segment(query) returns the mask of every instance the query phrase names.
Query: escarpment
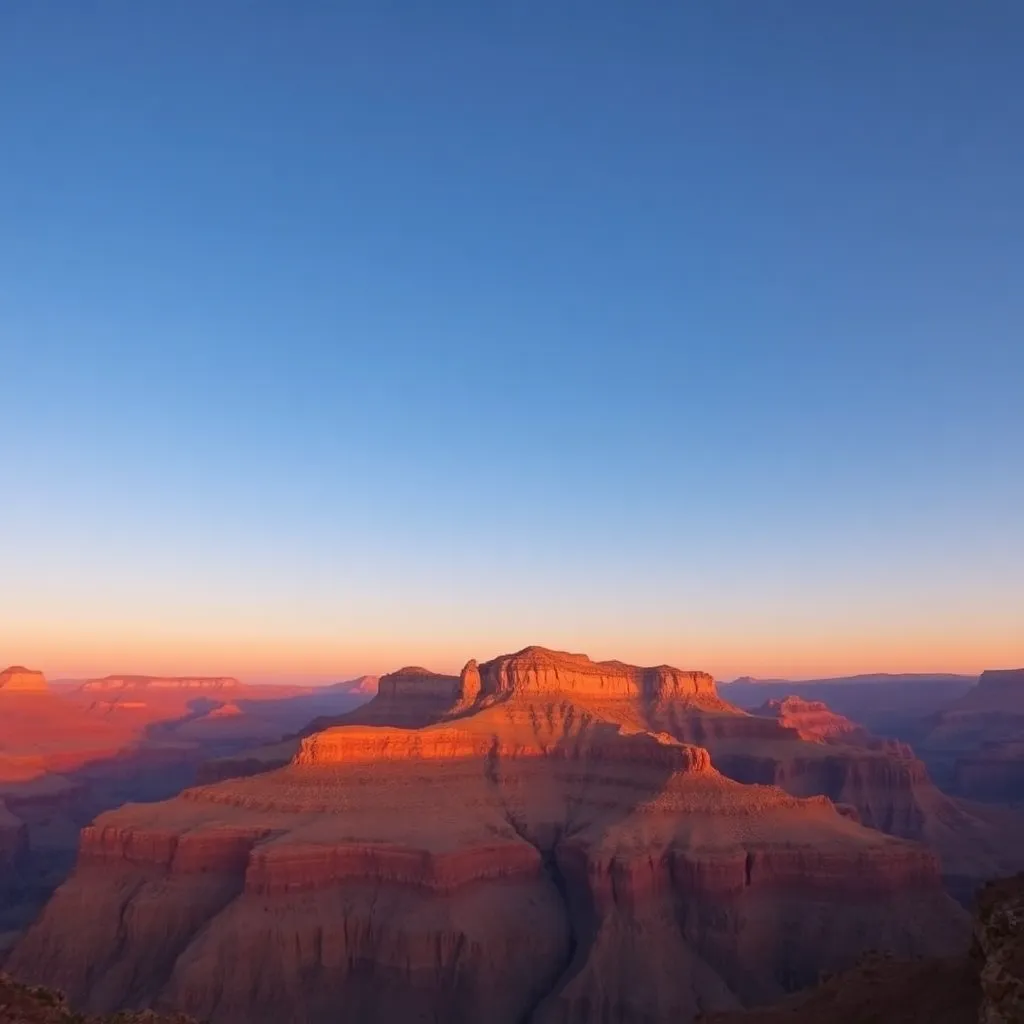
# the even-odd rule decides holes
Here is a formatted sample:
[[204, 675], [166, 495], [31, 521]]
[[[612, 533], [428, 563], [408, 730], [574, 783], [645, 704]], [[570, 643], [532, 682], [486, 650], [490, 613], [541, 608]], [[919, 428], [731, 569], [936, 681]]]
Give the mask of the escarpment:
[[101, 816], [82, 835], [77, 868], [9, 958], [13, 973], [67, 991], [73, 1003], [96, 1013], [122, 1006], [173, 1009], [221, 1024], [419, 1019], [557, 1022], [691, 1019], [699, 1008], [755, 1004], [852, 962], [868, 946], [882, 946], [906, 954], [952, 950], [965, 938], [966, 914], [941, 891], [939, 862], [928, 849], [859, 825], [822, 796], [800, 798], [773, 786], [742, 784], [718, 772], [713, 752], [671, 734], [691, 714], [755, 721], [718, 701], [710, 677], [668, 669], [640, 669], [529, 648], [446, 677], [411, 669], [383, 677], [377, 697], [344, 721], [294, 739], [289, 762], [276, 769], [193, 788], [162, 804], [130, 805]]
[[1024, 669], [986, 671], [969, 691], [926, 720], [919, 730], [921, 734], [915, 744], [946, 787], [958, 795], [987, 802], [1024, 804]]
[[45, 694], [50, 691], [45, 677], [42, 672], [25, 668], [21, 666], [11, 666], [0, 672], [0, 690], [7, 694]]
[[184, 690], [195, 692], [220, 692], [239, 689], [242, 685], [239, 680], [233, 677], [168, 677], [133, 675], [111, 675], [106, 677], [87, 680], [81, 686], [82, 692], [115, 692], [129, 690], [139, 691]]

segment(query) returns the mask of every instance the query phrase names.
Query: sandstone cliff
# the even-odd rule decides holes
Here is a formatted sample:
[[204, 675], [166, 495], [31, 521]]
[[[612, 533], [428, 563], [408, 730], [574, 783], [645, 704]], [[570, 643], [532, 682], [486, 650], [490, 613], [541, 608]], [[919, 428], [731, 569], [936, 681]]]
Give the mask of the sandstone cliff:
[[822, 701], [808, 701], [796, 696], [788, 696], [784, 698], [769, 699], [754, 712], [758, 716], [775, 718], [786, 728], [795, 731], [800, 739], [815, 742], [837, 741], [841, 742], [866, 743], [868, 735], [865, 729], [845, 717], [834, 712]]
[[7, 693], [31, 694], [40, 693], [48, 693], [49, 689], [45, 677], [42, 672], [27, 669], [21, 666], [12, 666], [0, 672], [0, 691]]
[[[94, 1011], [151, 1005], [186, 1012], [218, 1024], [413, 1020], [541, 1022], [688, 1020], [700, 1009], [762, 1003], [829, 970], [849, 966], [866, 947], [884, 947], [900, 954], [953, 951], [965, 940], [967, 915], [941, 891], [939, 862], [925, 847], [860, 826], [823, 797], [799, 798], [772, 786], [744, 785], [720, 774], [707, 750], [651, 723], [677, 726], [696, 713], [748, 721], [717, 698], [710, 676], [667, 668], [643, 669], [532, 648], [444, 677], [413, 668], [383, 678], [376, 700], [340, 724], [297, 738], [288, 766], [197, 788], [163, 804], [132, 805], [105, 814], [83, 832], [77, 868], [9, 958], [12, 973], [66, 990], [74, 1003]], [[401, 719], [403, 701], [413, 706], [408, 718], [435, 717], [428, 725], [380, 724], [388, 714]]]

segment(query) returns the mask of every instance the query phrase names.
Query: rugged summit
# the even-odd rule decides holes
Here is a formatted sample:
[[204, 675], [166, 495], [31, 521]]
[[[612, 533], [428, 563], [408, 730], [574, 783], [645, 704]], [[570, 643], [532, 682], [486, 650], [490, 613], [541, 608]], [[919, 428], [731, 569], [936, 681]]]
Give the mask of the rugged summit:
[[618, 698], [625, 697], [680, 701], [708, 710], [729, 707], [718, 695], [713, 678], [706, 673], [679, 670], [665, 665], [649, 668], [642, 668], [615, 661], [593, 662], [586, 655], [552, 651], [534, 645], [514, 654], [501, 656], [479, 667], [482, 695], [523, 694], [557, 694], [595, 698]]
[[[382, 678], [378, 697], [343, 721], [296, 739], [290, 763], [274, 770], [191, 789], [166, 803], [129, 805], [103, 815], [82, 834], [78, 867], [10, 957], [11, 972], [67, 991], [73, 1003], [93, 1011], [151, 1005], [211, 1019], [216, 1024], [416, 1020], [534, 1022], [689, 1020], [700, 1010], [768, 1001], [825, 970], [846, 967], [868, 946], [906, 954], [953, 951], [966, 938], [967, 916], [941, 889], [937, 858], [923, 847], [861, 826], [820, 796], [801, 800], [773, 786], [743, 785], [719, 774], [708, 751], [673, 732], [703, 714], [712, 733], [722, 719], [751, 720], [718, 699], [709, 676], [667, 668], [645, 669], [530, 648], [447, 676], [411, 668]], [[427, 712], [435, 719], [414, 729], [402, 724]]]
[[48, 693], [49, 689], [44, 674], [36, 670], [31, 670], [21, 666], [11, 666], [0, 672], [0, 692], [11, 694], [31, 694]]

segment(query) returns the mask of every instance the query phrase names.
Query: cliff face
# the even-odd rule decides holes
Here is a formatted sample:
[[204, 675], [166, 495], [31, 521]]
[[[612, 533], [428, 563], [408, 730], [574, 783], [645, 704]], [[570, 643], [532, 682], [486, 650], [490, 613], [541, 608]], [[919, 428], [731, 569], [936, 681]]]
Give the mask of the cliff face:
[[938, 861], [926, 848], [857, 825], [821, 796], [802, 800], [771, 786], [743, 785], [719, 774], [708, 751], [648, 725], [653, 708], [669, 722], [669, 706], [690, 715], [696, 699], [714, 702], [699, 673], [638, 669], [533, 651], [479, 666], [476, 696], [474, 666], [443, 680], [407, 669], [379, 695], [378, 711], [419, 700], [420, 686], [455, 709], [434, 724], [410, 729], [352, 719], [296, 740], [292, 762], [276, 770], [192, 789], [163, 804], [130, 805], [102, 816], [83, 832], [77, 868], [9, 958], [10, 971], [62, 989], [87, 1010], [150, 1005], [177, 1009], [218, 1024], [435, 1019], [448, 1021], [543, 1022], [689, 1020], [699, 1008], [757, 1003], [853, 961], [867, 946], [882, 946], [906, 954], [952, 950], [966, 939], [967, 917], [941, 890]]
[[835, 713], [823, 701], [808, 701], [796, 696], [789, 696], [779, 699], [769, 699], [754, 712], [758, 715], [777, 719], [785, 728], [795, 731], [800, 739], [815, 742], [834, 741], [860, 743], [867, 740], [866, 730], [843, 716]]
[[974, 932], [974, 960], [980, 964], [981, 1005], [978, 1018], [979, 1024], [1018, 1024], [1024, 1020], [1024, 874], [986, 886], [979, 895]]
[[12, 666], [0, 672], [0, 691], [23, 694], [48, 693], [49, 689], [45, 677], [42, 672], [27, 669], [21, 666]]
[[539, 695], [556, 693], [596, 698], [640, 698], [681, 701], [708, 708], [721, 708], [726, 706], [717, 693], [713, 678], [706, 673], [681, 671], [668, 666], [641, 668], [614, 661], [594, 662], [584, 655], [550, 651], [537, 647], [529, 647], [515, 654], [502, 656], [480, 666], [481, 692], [486, 695], [523, 694]]
[[701, 1024], [834, 1024], [878, 1024], [883, 1021], [904, 1024], [1020, 1024], [1024, 1019], [1024, 875], [986, 885], [978, 895], [972, 947], [957, 958], [906, 961], [875, 954], [864, 957], [855, 968], [824, 979], [817, 988], [791, 996], [771, 1008], [735, 1013], [713, 1014], [700, 1018]]
[[976, 752], [958, 757], [954, 767], [953, 787], [956, 792], [973, 799], [997, 802], [1024, 803], [1024, 738], [1018, 740], [996, 741], [982, 744]]
[[41, 692], [20, 687], [21, 669], [4, 673], [7, 684], [0, 688], [0, 806], [9, 813], [0, 813], [0, 950], [5, 951], [14, 934], [28, 924], [73, 866], [80, 828], [102, 811], [132, 800], [166, 799], [194, 781], [201, 763], [294, 732], [319, 714], [350, 709], [364, 698], [346, 692], [273, 687], [220, 686], [226, 680], [157, 680], [115, 676], [94, 688]]
[[1024, 790], [1020, 787], [1024, 778], [1024, 669], [984, 671], [975, 687], [928, 720], [915, 744], [939, 775], [940, 781], [955, 793], [974, 799], [996, 803], [1024, 801]]
[[924, 842], [939, 855], [947, 889], [966, 905], [982, 882], [1024, 868], [1024, 814], [998, 812], [948, 796], [935, 787], [924, 764], [905, 743], [873, 737], [863, 730], [850, 731], [836, 730], [826, 705], [784, 701], [764, 707], [765, 715], [694, 713], [684, 709], [655, 709], [647, 716], [653, 727], [665, 729], [677, 738], [707, 746], [717, 767], [729, 777], [746, 784], [776, 785], [797, 796], [824, 795], [864, 824], [893, 835]]

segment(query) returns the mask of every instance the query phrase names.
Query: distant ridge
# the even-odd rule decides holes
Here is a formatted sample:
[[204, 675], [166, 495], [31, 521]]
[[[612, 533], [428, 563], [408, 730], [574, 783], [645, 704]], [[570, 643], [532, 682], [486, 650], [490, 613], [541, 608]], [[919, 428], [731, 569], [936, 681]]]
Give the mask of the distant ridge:
[[972, 683], [979, 679], [977, 675], [947, 673], [866, 673], [847, 676], [795, 679], [742, 676], [721, 685], [759, 685], [764, 686], [797, 684], [802, 686], [809, 685], [894, 683], [912, 683], [957, 682]]
[[105, 677], [85, 681], [80, 688], [84, 691], [110, 691], [158, 689], [220, 691], [241, 687], [240, 681], [233, 677], [170, 677], [135, 675], [110, 675]]

